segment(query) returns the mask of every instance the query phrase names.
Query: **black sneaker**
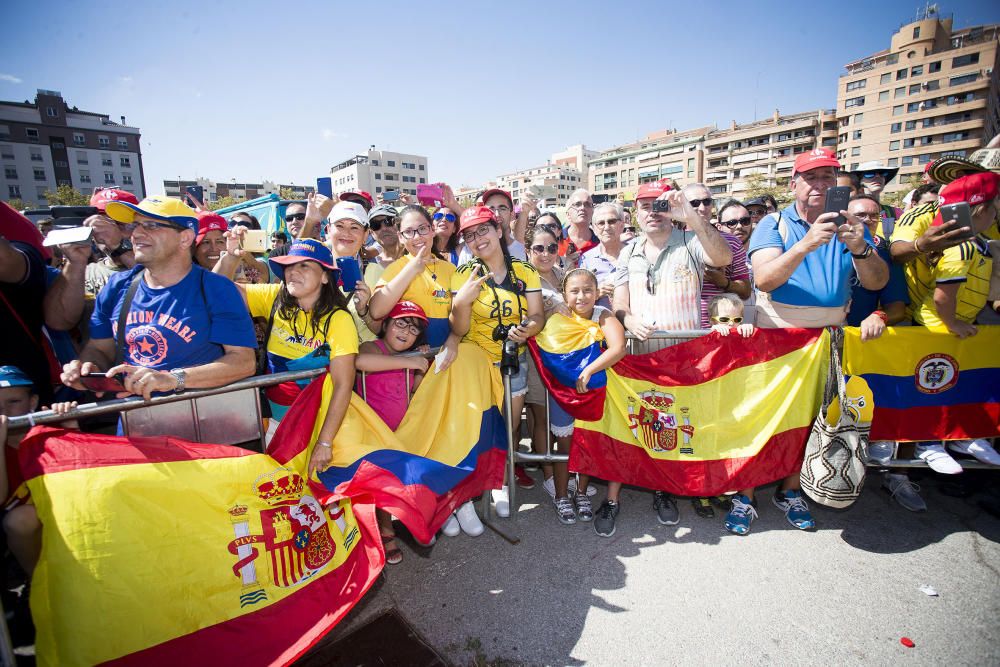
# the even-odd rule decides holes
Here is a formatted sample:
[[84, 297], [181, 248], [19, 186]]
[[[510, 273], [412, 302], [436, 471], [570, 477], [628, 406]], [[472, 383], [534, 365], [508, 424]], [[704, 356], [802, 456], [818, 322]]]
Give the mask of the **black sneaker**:
[[662, 525], [675, 525], [679, 523], [679, 510], [675, 501], [667, 492], [658, 491], [654, 493], [654, 510], [656, 511], [658, 520]]
[[692, 498], [691, 501], [693, 507], [697, 515], [701, 518], [709, 519], [715, 517], [715, 512], [712, 504], [709, 498]]
[[616, 528], [615, 521], [620, 508], [619, 503], [614, 501], [606, 500], [599, 508], [594, 518], [594, 527], [597, 534], [603, 537], [611, 537], [615, 532]]

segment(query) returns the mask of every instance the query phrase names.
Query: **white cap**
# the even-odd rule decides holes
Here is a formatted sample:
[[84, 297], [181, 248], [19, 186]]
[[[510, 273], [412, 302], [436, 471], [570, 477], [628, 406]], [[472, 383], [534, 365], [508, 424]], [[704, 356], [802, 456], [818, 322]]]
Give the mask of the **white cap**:
[[363, 206], [355, 202], [343, 201], [339, 201], [333, 208], [329, 217], [330, 222], [348, 219], [356, 222], [367, 228], [369, 227], [369, 217]]

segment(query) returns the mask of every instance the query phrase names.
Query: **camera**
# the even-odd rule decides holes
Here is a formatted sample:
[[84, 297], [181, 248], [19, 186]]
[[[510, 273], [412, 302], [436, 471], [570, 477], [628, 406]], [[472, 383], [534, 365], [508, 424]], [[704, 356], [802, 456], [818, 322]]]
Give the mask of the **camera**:
[[653, 201], [652, 206], [652, 213], [669, 213], [670, 209], [669, 201], [665, 200], [658, 199]]
[[492, 341], [498, 342], [506, 340], [510, 331], [514, 325], [510, 324], [499, 324], [492, 330]]

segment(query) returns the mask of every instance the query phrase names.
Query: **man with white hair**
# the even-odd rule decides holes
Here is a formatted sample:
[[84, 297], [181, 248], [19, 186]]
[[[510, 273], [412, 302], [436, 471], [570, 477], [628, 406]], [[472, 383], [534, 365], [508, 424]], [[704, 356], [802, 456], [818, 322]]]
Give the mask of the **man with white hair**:
[[584, 253], [596, 246], [600, 241], [591, 228], [591, 224], [594, 213], [594, 204], [590, 193], [586, 189], [580, 188], [573, 192], [567, 203], [567, 213], [568, 225], [565, 229], [564, 237], [559, 244], [559, 255], [564, 257], [570, 255], [574, 266], [577, 257], [576, 253]]

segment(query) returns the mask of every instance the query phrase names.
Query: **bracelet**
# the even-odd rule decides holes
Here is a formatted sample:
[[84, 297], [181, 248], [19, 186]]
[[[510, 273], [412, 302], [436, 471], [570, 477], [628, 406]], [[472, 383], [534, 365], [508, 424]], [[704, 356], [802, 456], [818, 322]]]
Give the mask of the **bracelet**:
[[328, 442], [324, 441], [317, 441], [316, 445], [324, 447], [329, 449], [332, 448], [332, 444]]
[[888, 326], [888, 319], [887, 315], [884, 311], [878, 310], [874, 310], [873, 314], [880, 318], [884, 324]]
[[913, 245], [914, 250], [919, 254], [923, 254], [925, 252], [920, 249], [918, 244], [919, 240], [919, 238], [918, 238], [914, 240]]
[[362, 319], [363, 319], [369, 315], [370, 309], [367, 303], [365, 309], [363, 313], [358, 310], [358, 316]]

